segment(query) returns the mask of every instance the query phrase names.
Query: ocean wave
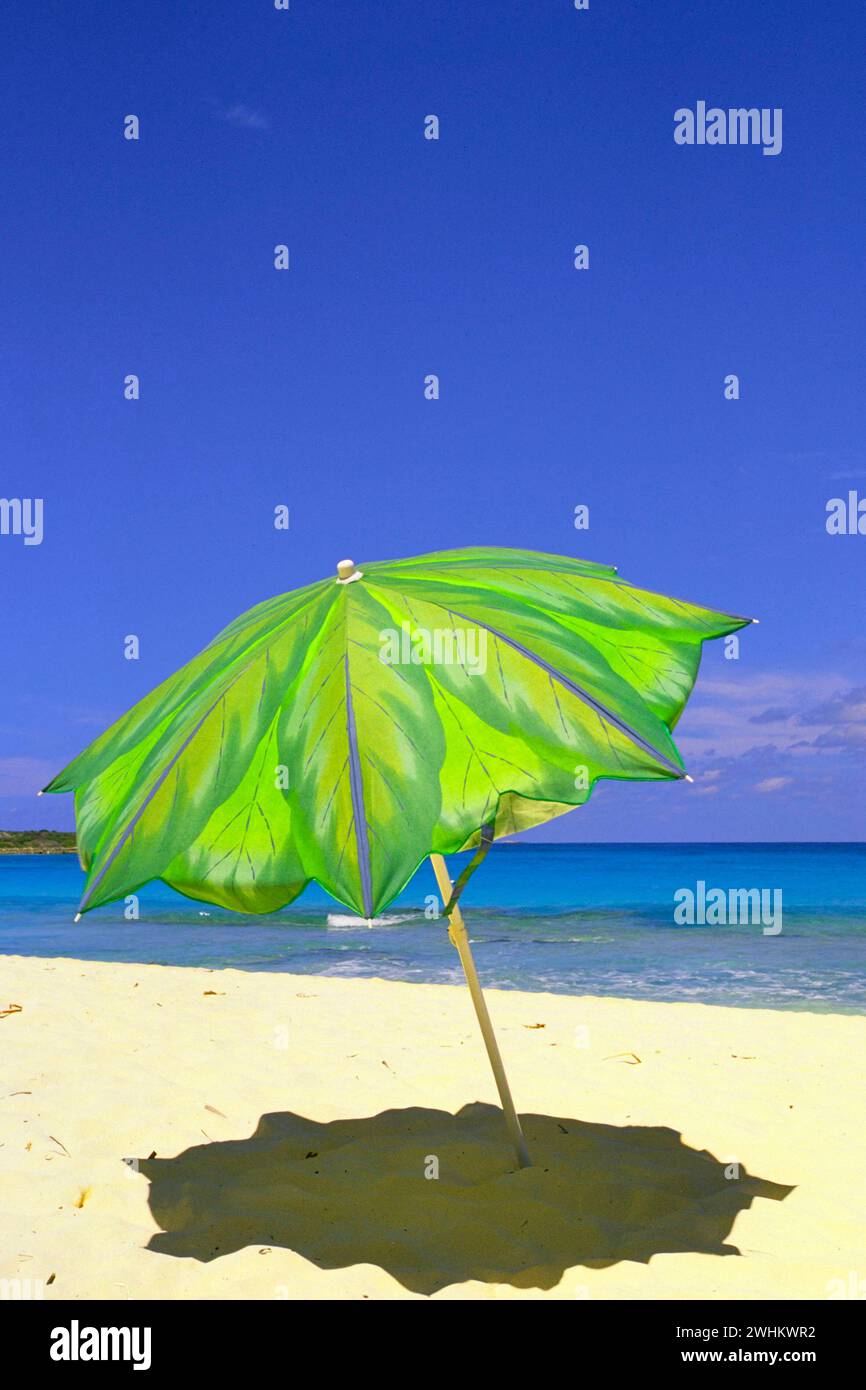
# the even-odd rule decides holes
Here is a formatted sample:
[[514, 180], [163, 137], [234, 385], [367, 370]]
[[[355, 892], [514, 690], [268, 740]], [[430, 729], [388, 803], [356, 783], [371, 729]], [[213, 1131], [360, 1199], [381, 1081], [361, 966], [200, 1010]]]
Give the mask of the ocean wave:
[[420, 914], [416, 911], [399, 914], [388, 914], [370, 919], [363, 918], [350, 914], [328, 913], [326, 921], [328, 928], [349, 929], [355, 929], [393, 926], [404, 922], [416, 920]]

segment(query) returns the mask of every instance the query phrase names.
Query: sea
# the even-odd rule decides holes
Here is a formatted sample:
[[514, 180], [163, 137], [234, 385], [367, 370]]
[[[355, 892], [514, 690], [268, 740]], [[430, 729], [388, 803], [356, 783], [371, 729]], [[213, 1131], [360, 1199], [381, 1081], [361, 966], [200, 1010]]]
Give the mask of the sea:
[[[461, 903], [482, 985], [496, 988], [825, 1012], [866, 1013], [866, 844], [538, 844], [496, 843], [467, 886]], [[0, 990], [2, 995], [2, 954], [379, 978], [412, 982], [459, 983], [463, 972], [440, 915], [433, 871], [426, 863], [395, 902], [369, 926], [313, 884], [294, 905], [268, 916], [241, 915], [193, 901], [156, 882], [139, 891], [137, 919], [127, 917], [123, 901], [95, 910], [73, 923], [84, 880], [75, 854], [0, 856]], [[456, 878], [467, 857], [454, 856], [449, 869]], [[735, 890], [758, 890], [747, 899]]]

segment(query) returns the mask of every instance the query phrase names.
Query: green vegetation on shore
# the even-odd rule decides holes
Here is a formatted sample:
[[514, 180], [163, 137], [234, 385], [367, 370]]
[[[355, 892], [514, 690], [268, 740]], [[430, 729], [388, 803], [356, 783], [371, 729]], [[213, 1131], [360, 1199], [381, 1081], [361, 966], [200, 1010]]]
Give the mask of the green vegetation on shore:
[[76, 852], [75, 832], [42, 829], [16, 831], [0, 830], [0, 854], [43, 854]]

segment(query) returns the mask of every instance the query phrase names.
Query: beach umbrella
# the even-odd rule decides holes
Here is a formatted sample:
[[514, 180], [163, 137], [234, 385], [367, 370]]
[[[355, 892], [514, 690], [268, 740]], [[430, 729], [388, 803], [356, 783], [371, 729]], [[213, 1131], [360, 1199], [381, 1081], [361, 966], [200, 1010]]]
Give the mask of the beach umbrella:
[[[78, 852], [87, 877], [78, 913], [109, 903], [158, 878], [192, 898], [246, 913], [269, 913], [293, 901], [312, 880], [369, 922], [395, 898], [427, 857], [432, 859], [451, 938], [459, 951], [520, 1163], [529, 1161], [478, 979], [457, 898], [494, 840], [540, 824], [586, 801], [599, 778], [651, 781], [687, 776], [671, 733], [696, 679], [703, 641], [731, 633], [751, 621], [633, 587], [608, 566], [529, 551], [475, 548], [359, 565], [341, 560], [335, 576], [265, 601], [232, 622], [205, 649], [111, 726], [43, 790], [75, 793]], [[476, 855], [453, 887], [443, 856], [472, 848]]]

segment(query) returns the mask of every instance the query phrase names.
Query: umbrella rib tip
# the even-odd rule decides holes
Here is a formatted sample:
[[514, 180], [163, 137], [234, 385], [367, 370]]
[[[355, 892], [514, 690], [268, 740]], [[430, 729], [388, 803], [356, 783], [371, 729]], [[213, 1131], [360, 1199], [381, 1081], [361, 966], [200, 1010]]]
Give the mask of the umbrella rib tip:
[[78, 923], [81, 919], [82, 914], [79, 912], [74, 916], [73, 923]]

